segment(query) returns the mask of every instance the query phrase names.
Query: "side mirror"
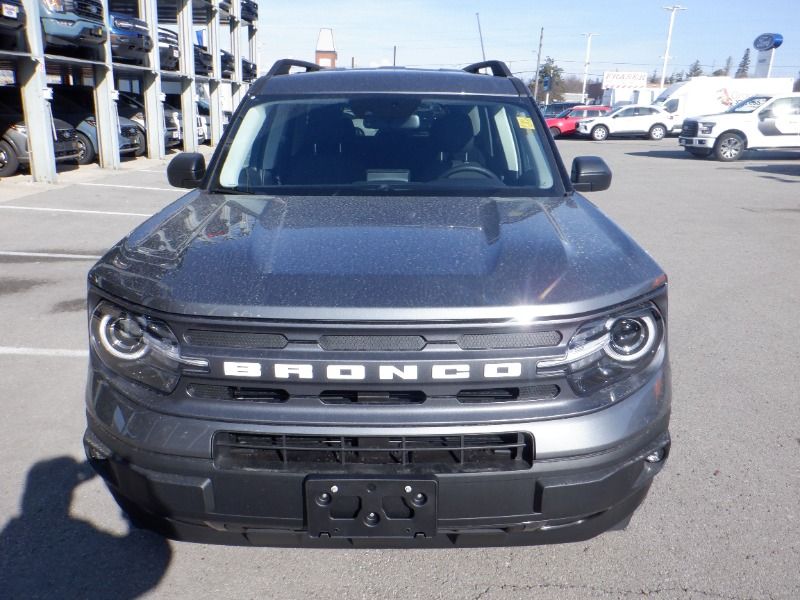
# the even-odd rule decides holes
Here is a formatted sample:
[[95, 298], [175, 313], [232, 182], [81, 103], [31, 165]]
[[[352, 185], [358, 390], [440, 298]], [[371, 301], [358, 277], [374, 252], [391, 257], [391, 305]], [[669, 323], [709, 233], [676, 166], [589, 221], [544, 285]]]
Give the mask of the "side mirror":
[[199, 153], [180, 153], [172, 159], [167, 168], [167, 175], [170, 185], [181, 188], [194, 189], [199, 187], [201, 180], [205, 177], [206, 168], [205, 159], [203, 155]]
[[600, 191], [608, 189], [611, 183], [612, 175], [611, 171], [603, 159], [593, 156], [581, 156], [574, 159], [571, 170], [571, 181], [575, 190], [584, 192], [593, 191]]

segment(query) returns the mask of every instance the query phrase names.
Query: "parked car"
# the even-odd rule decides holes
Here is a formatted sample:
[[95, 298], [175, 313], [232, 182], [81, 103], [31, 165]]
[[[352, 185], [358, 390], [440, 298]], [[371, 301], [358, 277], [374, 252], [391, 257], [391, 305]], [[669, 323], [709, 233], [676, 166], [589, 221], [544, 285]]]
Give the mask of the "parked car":
[[258, 5], [255, 1], [251, 0], [241, 0], [240, 6], [241, 10], [240, 15], [242, 20], [249, 22], [257, 21], [258, 17]]
[[153, 48], [153, 42], [147, 23], [140, 19], [117, 13], [110, 13], [111, 50], [113, 59], [117, 61], [130, 61], [145, 65], [147, 58], [147, 53]]
[[653, 140], [661, 140], [672, 130], [672, 115], [657, 106], [633, 105], [628, 105], [608, 113], [600, 117], [581, 120], [577, 124], [576, 133], [589, 136], [596, 141], [606, 140], [609, 136], [646, 136]]
[[20, 50], [26, 48], [25, 39], [25, 34], [26, 14], [21, 0], [2, 0], [0, 3], [0, 49], [13, 50]]
[[[171, 185], [192, 190], [117, 242], [90, 270], [87, 289], [89, 358], [84, 445], [87, 458], [133, 523], [179, 539], [236, 544], [317, 547], [441, 547], [538, 544], [585, 540], [610, 529], [624, 529], [669, 458], [671, 397], [667, 313], [667, 278], [661, 266], [580, 192], [608, 189], [612, 173], [600, 157], [577, 157], [567, 169], [527, 88], [502, 62], [490, 61], [455, 70], [360, 69], [320, 70], [318, 65], [285, 59], [249, 88], [226, 135], [227, 151], [215, 153], [208, 165], [201, 153], [177, 154], [166, 170]], [[664, 495], [649, 515], [670, 507]], [[131, 189], [132, 202], [149, 194]]]
[[[135, 154], [141, 157], [146, 151], [146, 127], [144, 103], [137, 95], [126, 92], [120, 92], [117, 104], [119, 114], [131, 120], [136, 123], [142, 136], [142, 142]], [[165, 104], [164, 109], [165, 139], [165, 148], [177, 147], [182, 141], [182, 132], [180, 111], [170, 106]]]
[[[30, 160], [28, 149], [28, 135], [21, 108], [17, 101], [10, 104], [0, 100], [0, 177], [5, 177], [13, 175], [21, 165], [29, 164]], [[62, 162], [76, 158], [79, 153], [79, 147], [77, 141], [77, 132], [73, 126], [59, 118], [53, 118], [54, 149], [56, 162]]]
[[246, 59], [242, 58], [242, 80], [246, 82], [250, 82], [256, 79], [258, 75], [257, 72], [257, 64]]
[[162, 70], [174, 71], [179, 68], [180, 51], [178, 41], [178, 37], [176, 33], [168, 29], [158, 28], [158, 38], [160, 65]]
[[[99, 150], [96, 119], [93, 109], [93, 100], [90, 89], [71, 86], [53, 86], [54, 99], [51, 104], [53, 115], [73, 125], [77, 131], [77, 140], [79, 148], [79, 153], [75, 160], [81, 165], [89, 164], [94, 161]], [[121, 156], [134, 155], [144, 141], [136, 122], [122, 116], [118, 116], [119, 126], [118, 142]]]
[[234, 73], [235, 62], [233, 54], [225, 50], [220, 50], [221, 58], [221, 77], [225, 79], [230, 79], [233, 77]]
[[194, 66], [196, 74], [206, 76], [210, 75], [212, 70], [213, 58], [211, 54], [207, 51], [206, 47], [196, 44], [194, 46]]
[[70, 0], [39, 0], [40, 13], [45, 45], [50, 47], [71, 48], [79, 47], [88, 48], [96, 59], [100, 57], [100, 46], [105, 43], [108, 34], [103, 11], [103, 3], [99, 0], [81, 0], [77, 2]]
[[545, 119], [546, 123], [553, 137], [556, 137], [574, 134], [578, 121], [582, 119], [602, 116], [611, 109], [606, 106], [578, 106], [567, 109], [555, 117]]
[[[206, 136], [209, 141], [211, 137], [210, 132], [210, 106], [208, 100], [204, 98], [199, 98], [197, 102], [198, 114], [204, 118], [204, 123], [207, 127], [206, 132]], [[224, 130], [229, 123], [232, 115], [232, 111], [222, 110], [222, 129]]]
[[747, 149], [755, 149], [800, 148], [800, 92], [774, 96], [760, 95], [751, 97], [744, 100], [723, 113], [685, 119], [678, 143], [689, 153], [698, 157], [712, 156], [721, 161], [734, 161], [740, 158]]
[[550, 104], [540, 107], [542, 113], [545, 118], [553, 117], [557, 116], [566, 110], [583, 104], [579, 102], [555, 102]]

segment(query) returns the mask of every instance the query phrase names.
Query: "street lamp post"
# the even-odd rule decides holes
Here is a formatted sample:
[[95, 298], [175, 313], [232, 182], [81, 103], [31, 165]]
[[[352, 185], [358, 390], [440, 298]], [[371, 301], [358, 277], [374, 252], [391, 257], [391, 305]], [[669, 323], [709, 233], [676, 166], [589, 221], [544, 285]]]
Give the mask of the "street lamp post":
[[673, 5], [662, 8], [671, 12], [667, 40], [666, 48], [662, 70], [660, 87], [664, 87], [666, 75], [667, 64], [668, 64], [671, 41], [675, 17], [677, 11], [687, 10], [686, 8], [679, 5]]
[[585, 33], [581, 34], [587, 38], [586, 54], [584, 66], [584, 71], [582, 91], [582, 102], [585, 103], [586, 101], [586, 91], [588, 75], [588, 71], [590, 62], [591, 40], [593, 36], [598, 35], [597, 33]]

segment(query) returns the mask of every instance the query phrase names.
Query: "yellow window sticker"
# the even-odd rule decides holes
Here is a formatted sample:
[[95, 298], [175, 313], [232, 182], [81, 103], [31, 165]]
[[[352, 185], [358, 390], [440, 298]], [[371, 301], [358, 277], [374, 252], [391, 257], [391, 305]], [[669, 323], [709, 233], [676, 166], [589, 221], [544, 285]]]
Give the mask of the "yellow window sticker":
[[518, 125], [521, 129], [532, 130], [534, 129], [534, 124], [532, 119], [527, 116], [517, 115], [517, 119]]

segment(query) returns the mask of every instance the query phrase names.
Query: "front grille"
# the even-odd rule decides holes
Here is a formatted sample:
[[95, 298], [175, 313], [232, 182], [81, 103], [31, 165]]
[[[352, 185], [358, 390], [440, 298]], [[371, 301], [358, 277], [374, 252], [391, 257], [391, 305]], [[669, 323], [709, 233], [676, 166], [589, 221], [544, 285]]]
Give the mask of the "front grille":
[[490, 434], [407, 436], [328, 436], [235, 433], [222, 432], [215, 435], [213, 443], [213, 456], [216, 467], [226, 469], [243, 469], [300, 472], [330, 472], [362, 469], [366, 467], [391, 467], [391, 472], [405, 471], [418, 472], [473, 472], [522, 470], [531, 468], [533, 457], [533, 441], [529, 434], [519, 432]]
[[191, 345], [214, 347], [223, 347], [241, 349], [284, 349], [288, 343], [287, 337], [279, 334], [265, 333], [246, 333], [204, 330], [188, 330], [184, 336], [185, 341]]
[[56, 136], [58, 141], [67, 141], [72, 140], [76, 138], [76, 133], [77, 133], [75, 129], [60, 129], [56, 131]]
[[333, 351], [420, 351], [427, 345], [425, 339], [420, 336], [389, 336], [355, 335], [351, 336], [343, 335], [322, 335], [319, 340], [319, 344], [324, 350]]
[[536, 332], [502, 333], [478, 334], [464, 334], [458, 340], [458, 344], [463, 350], [497, 349], [531, 348], [555, 346], [559, 344], [562, 338], [558, 331], [538, 331]]
[[469, 389], [461, 390], [457, 395], [458, 402], [471, 404], [480, 403], [507, 402], [512, 401], [537, 401], [553, 399], [559, 394], [560, 390], [557, 385], [541, 385], [518, 388], [516, 387], [509, 388]]
[[330, 390], [321, 392], [319, 399], [325, 404], [339, 405], [348, 404], [371, 405], [397, 405], [420, 404], [425, 402], [426, 396], [424, 392], [419, 391], [353, 391]]
[[281, 403], [287, 402], [289, 398], [287, 390], [269, 388], [253, 387], [210, 385], [197, 384], [188, 386], [187, 391], [188, 395], [194, 398], [206, 400], [232, 400], [248, 402]]
[[681, 132], [681, 136], [688, 137], [697, 137], [699, 130], [699, 122], [690, 120], [685, 120], [683, 124]]
[[134, 126], [127, 126], [122, 128], [122, 133], [123, 137], [129, 138], [133, 138], [137, 136], [138, 132], [138, 128]]
[[159, 30], [158, 35], [158, 41], [176, 45], [178, 44], [178, 36], [174, 32]]
[[73, 0], [74, 12], [80, 16], [86, 18], [103, 22], [103, 10], [102, 3], [96, 0]]

